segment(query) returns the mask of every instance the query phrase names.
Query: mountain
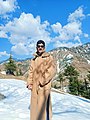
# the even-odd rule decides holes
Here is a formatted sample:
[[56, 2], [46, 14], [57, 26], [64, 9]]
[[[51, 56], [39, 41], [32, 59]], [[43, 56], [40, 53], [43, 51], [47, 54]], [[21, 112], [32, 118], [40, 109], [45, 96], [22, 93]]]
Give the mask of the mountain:
[[54, 57], [56, 59], [58, 68], [57, 68], [59, 73], [60, 70], [60, 72], [63, 71], [66, 65], [66, 64], [70, 64], [74, 66], [79, 72], [80, 74], [84, 74], [85, 72], [85, 74], [89, 72], [87, 71], [90, 71], [90, 43], [89, 43], [76, 47], [69, 48], [63, 47], [58, 48], [51, 51], [50, 52]]
[[70, 50], [78, 54], [82, 57], [88, 61], [86, 62], [89, 62], [90, 64], [90, 43], [87, 43], [81, 46], [75, 47], [77, 48], [72, 47]]
[[[13, 79], [0, 79], [0, 93], [7, 97], [6, 98], [0, 101], [0, 120], [30, 120], [30, 100], [31, 92], [26, 88], [26, 84], [25, 81], [17, 80]], [[86, 99], [82, 97], [71, 95], [67, 93], [61, 94], [62, 93], [57, 93], [52, 91], [51, 93], [52, 107], [53, 117], [52, 115], [52, 120], [90, 120], [90, 100]]]
[[[51, 53], [55, 59], [57, 63], [57, 73], [59, 72], [63, 72], [66, 66], [67, 65], [69, 64], [70, 66], [70, 64], [74, 66], [80, 74], [81, 79], [83, 79], [88, 73], [89, 70], [90, 72], [90, 43], [85, 44], [80, 46], [70, 48], [62, 47], [57, 48], [50, 51], [49, 50], [50, 55]], [[18, 69], [21, 69], [22, 73], [23, 76], [26, 77], [27, 77], [27, 75], [29, 67], [30, 61], [32, 59], [28, 59], [24, 60], [19, 60], [21, 61], [17, 60], [19, 61], [16, 60], [16, 63], [18, 67]], [[4, 63], [3, 63], [1, 64], [0, 65], [0, 71], [4, 71], [5, 70], [4, 65]]]

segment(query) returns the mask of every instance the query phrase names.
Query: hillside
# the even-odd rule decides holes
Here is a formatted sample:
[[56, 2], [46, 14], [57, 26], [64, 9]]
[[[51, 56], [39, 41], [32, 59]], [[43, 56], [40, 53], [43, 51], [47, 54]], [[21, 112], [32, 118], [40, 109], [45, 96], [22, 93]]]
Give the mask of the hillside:
[[[57, 64], [57, 73], [60, 72], [64, 71], [66, 64], [70, 64], [74, 66], [80, 74], [81, 79], [83, 79], [86, 75], [86, 73], [87, 75], [89, 70], [90, 72], [90, 43], [88, 43], [81, 46], [75, 47], [70, 48], [62, 47], [49, 51], [53, 56], [56, 60]], [[22, 73], [22, 74], [24, 77], [25, 78], [27, 77], [30, 61], [30, 59], [26, 59], [28, 60], [16, 61], [16, 63], [18, 67], [18, 69], [21, 69]], [[5, 70], [4, 63], [6, 62], [0, 64], [0, 70], [1, 72]], [[2, 78], [1, 74], [0, 77], [1, 78]], [[6, 76], [4, 75], [3, 75], [4, 77]]]
[[81, 46], [69, 48], [63, 48], [65, 47], [61, 48], [58, 48], [49, 52], [56, 58], [57, 64], [57, 72], [62, 72], [65, 68], [66, 64], [70, 64], [74, 66], [80, 74], [82, 76], [80, 77], [85, 77], [85, 76], [88, 72], [89, 70], [90, 72], [90, 43], [88, 43], [86, 44]]

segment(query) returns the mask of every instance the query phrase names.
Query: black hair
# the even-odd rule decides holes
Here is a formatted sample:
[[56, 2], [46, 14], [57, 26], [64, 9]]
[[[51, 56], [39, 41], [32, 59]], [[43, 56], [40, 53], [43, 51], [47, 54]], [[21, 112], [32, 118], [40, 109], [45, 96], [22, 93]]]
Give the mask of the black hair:
[[36, 45], [39, 46], [37, 45], [42, 43], [45, 48], [45, 42], [42, 40], [38, 40]]

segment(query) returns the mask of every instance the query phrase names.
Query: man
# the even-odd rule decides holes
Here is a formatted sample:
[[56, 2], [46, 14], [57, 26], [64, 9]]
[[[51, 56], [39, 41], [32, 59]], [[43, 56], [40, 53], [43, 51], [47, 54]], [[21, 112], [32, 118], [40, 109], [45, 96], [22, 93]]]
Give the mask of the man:
[[31, 97], [30, 114], [30, 120], [51, 120], [52, 116], [52, 110], [50, 97], [51, 85], [51, 81], [55, 74], [56, 70], [56, 66], [52, 56], [49, 53], [45, 52], [45, 42], [43, 40], [39, 40], [36, 45], [36, 50], [37, 48], [36, 54], [35, 52], [34, 57], [31, 61], [29, 72], [29, 75], [27, 81], [27, 87], [30, 91], [31, 89]]

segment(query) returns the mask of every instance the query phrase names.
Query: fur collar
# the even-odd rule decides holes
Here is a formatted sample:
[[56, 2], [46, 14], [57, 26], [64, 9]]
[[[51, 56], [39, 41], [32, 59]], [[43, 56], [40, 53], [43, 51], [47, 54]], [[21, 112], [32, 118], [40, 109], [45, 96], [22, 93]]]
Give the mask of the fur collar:
[[[43, 57], [41, 58], [48, 57], [51, 55], [49, 53], [45, 52], [41, 55]], [[35, 58], [39, 57], [40, 56], [36, 53], [33, 54]]]

